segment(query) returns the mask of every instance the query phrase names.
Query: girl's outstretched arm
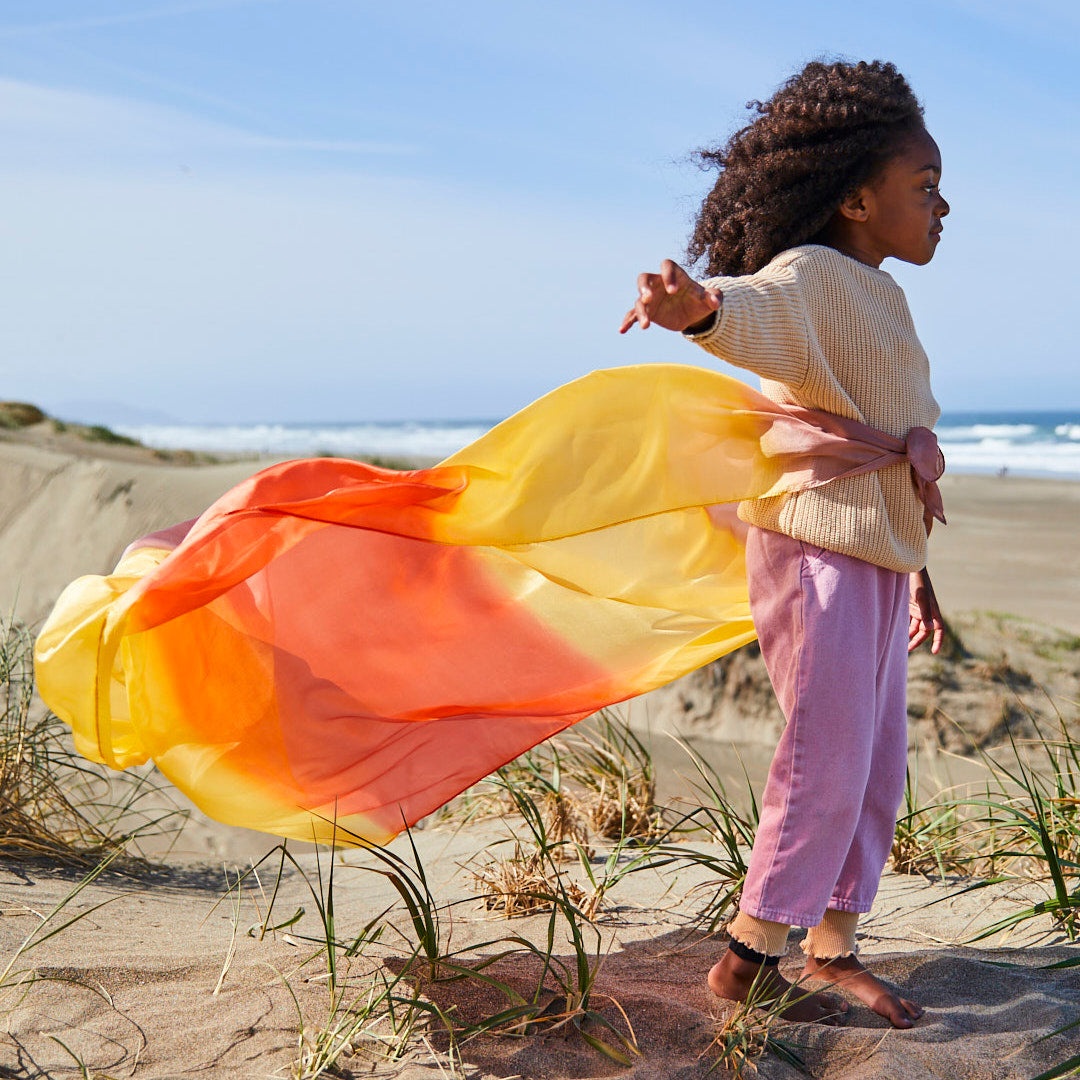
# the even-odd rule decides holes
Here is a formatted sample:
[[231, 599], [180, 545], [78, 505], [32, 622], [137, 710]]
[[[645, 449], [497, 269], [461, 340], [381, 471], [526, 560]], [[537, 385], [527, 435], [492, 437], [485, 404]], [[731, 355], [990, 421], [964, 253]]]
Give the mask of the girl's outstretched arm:
[[722, 294], [717, 289], [707, 289], [692, 278], [680, 266], [669, 259], [664, 259], [659, 274], [643, 273], [638, 275], [637, 284], [639, 296], [633, 308], [625, 315], [620, 327], [620, 333], [626, 333], [636, 321], [645, 330], [653, 322], [667, 329], [682, 331], [702, 322], [718, 311], [722, 302]]
[[909, 607], [909, 653], [926, 640], [931, 639], [931, 652], [936, 655], [940, 650], [944, 636], [944, 623], [928, 571], [927, 568], [909, 575], [910, 602]]

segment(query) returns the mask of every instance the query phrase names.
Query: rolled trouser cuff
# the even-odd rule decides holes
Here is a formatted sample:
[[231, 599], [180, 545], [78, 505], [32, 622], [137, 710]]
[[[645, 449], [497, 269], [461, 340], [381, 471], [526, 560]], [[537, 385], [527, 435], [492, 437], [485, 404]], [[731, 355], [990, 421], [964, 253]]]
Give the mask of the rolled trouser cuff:
[[820, 960], [830, 960], [854, 955], [857, 951], [856, 938], [856, 929], [859, 913], [828, 909], [818, 925], [808, 930], [807, 935], [801, 947], [806, 954]]

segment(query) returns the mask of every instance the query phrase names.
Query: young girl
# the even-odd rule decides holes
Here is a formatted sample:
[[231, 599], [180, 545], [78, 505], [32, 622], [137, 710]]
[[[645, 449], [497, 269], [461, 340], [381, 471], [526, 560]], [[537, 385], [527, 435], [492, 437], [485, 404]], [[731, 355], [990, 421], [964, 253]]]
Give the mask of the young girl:
[[[871, 975], [854, 956], [857, 915], [870, 910], [890, 847], [906, 776], [906, 653], [930, 636], [934, 653], [940, 648], [942, 624], [925, 566], [927, 529], [909, 468], [896, 464], [809, 490], [740, 504], [740, 517], [750, 525], [746, 558], [751, 608], [765, 663], [788, 722], [771, 765], [740, 910], [730, 926], [731, 947], [709, 973], [708, 984], [717, 995], [742, 1001], [763, 972], [777, 997], [790, 988], [775, 970], [791, 925], [807, 926], [805, 978], [841, 983], [897, 1027], [910, 1027], [923, 1011]], [[941, 157], [908, 84], [890, 63], [814, 63], [789, 80], [723, 148], [700, 155], [721, 174], [703, 204], [688, 252], [714, 275], [699, 284], [671, 260], [638, 278], [639, 297], [620, 329], [655, 324], [681, 332], [712, 355], [759, 374], [764, 395], [777, 402], [837, 414], [903, 438], [916, 426], [931, 427], [940, 414], [930, 389], [928, 365], [901, 289], [879, 266], [887, 256], [923, 266], [933, 257], [949, 207], [939, 192]], [[822, 995], [810, 995], [788, 1008], [790, 1019], [831, 1021], [843, 1004]]]
[[[939, 513], [927, 368], [899, 288], [877, 266], [886, 255], [928, 262], [946, 206], [936, 191], [939, 161], [908, 87], [889, 66], [811, 66], [784, 89], [718, 159], [726, 168], [702, 215], [694, 254], [708, 254], [711, 272], [740, 275], [699, 286], [672, 264], [640, 279], [640, 300], [626, 321], [686, 330], [709, 351], [762, 373], [769, 398], [710, 368], [655, 363], [594, 372], [549, 393], [437, 466], [404, 472], [328, 457], [275, 464], [228, 491], [194, 521], [135, 540], [112, 574], [81, 577], [62, 592], [35, 645], [38, 688], [89, 758], [122, 769], [150, 759], [205, 812], [224, 822], [327, 844], [381, 845], [502, 764], [600, 708], [649, 691], [754, 639], [749, 581], [757, 630], [789, 720], [764, 803], [762, 824], [731, 951], [710, 974], [715, 991], [741, 998], [755, 974], [782, 952], [788, 924], [812, 925], [810, 972], [848, 984], [901, 1026], [919, 1014], [860, 968], [853, 956], [855, 913], [870, 908], [904, 780], [904, 618], [908, 572], [924, 567], [924, 506]], [[939, 631], [926, 575], [918, 583], [911, 641]], [[836, 1006], [816, 997], [791, 1006], [791, 1017], [825, 1018]], [[755, 527], [744, 550], [742, 523], [717, 508], [740, 502]]]

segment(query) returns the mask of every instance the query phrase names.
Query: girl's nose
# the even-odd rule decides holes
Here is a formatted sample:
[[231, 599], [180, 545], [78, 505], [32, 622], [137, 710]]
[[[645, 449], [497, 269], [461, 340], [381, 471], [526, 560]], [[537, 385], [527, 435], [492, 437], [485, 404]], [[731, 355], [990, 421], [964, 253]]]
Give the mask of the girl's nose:
[[945, 217], [950, 211], [950, 205], [944, 198], [938, 195], [939, 205], [937, 212], [938, 217]]

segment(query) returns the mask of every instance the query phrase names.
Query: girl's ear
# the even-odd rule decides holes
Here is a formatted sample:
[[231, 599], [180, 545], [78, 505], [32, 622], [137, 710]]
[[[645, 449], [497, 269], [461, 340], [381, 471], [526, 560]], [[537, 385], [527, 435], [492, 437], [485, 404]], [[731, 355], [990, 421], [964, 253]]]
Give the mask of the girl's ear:
[[849, 192], [840, 202], [837, 212], [846, 219], [857, 222], [865, 222], [869, 216], [869, 193], [866, 188], [862, 187]]

